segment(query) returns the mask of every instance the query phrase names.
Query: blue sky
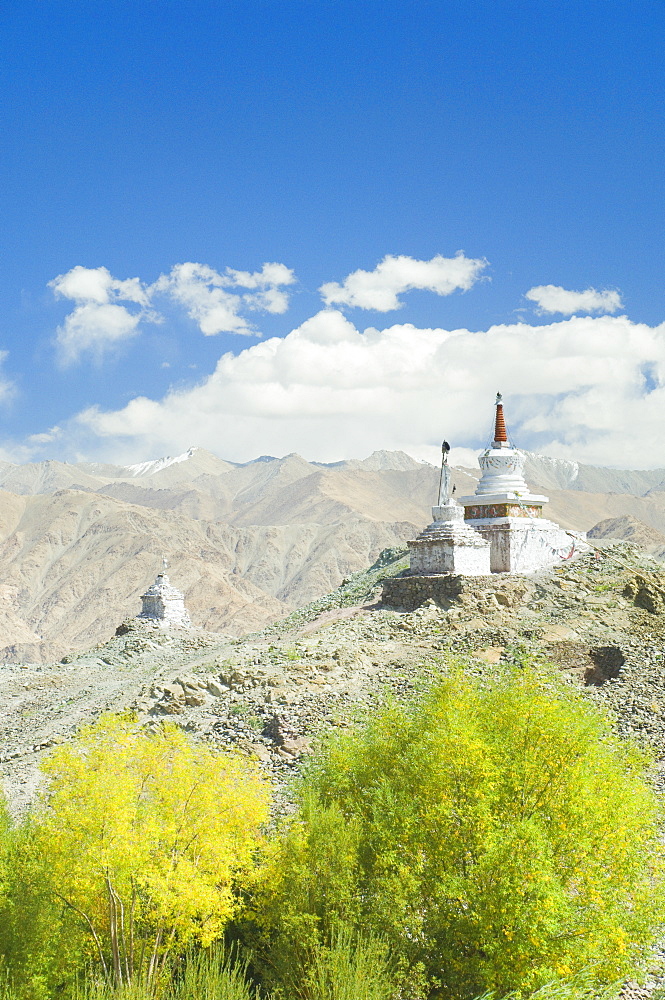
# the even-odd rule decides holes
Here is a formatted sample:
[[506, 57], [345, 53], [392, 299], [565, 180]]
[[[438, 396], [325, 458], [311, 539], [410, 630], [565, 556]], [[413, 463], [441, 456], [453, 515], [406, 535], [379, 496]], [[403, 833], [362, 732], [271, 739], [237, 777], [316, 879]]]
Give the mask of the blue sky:
[[[660, 2], [504, 0], [238, 2], [7, 0], [2, 15], [0, 348], [3, 352], [1, 455], [18, 461], [48, 457], [138, 461], [198, 444], [239, 462], [267, 452], [334, 461], [385, 446], [432, 458], [443, 433], [461, 450], [484, 444], [495, 389], [503, 389], [517, 443], [564, 457], [607, 464], [665, 465], [665, 365], [663, 132], [665, 6]], [[380, 299], [323, 301], [319, 288], [362, 270], [396, 297], [402, 308], [372, 308]], [[453, 289], [444, 273], [460, 250], [473, 265]], [[215, 288], [239, 320], [209, 320]], [[291, 272], [287, 284], [267, 283], [266, 261]], [[172, 269], [187, 262], [203, 265], [193, 278]], [[409, 259], [429, 263], [411, 283]], [[386, 256], [399, 258], [386, 269], [375, 271]], [[556, 293], [524, 293], [551, 284]]]

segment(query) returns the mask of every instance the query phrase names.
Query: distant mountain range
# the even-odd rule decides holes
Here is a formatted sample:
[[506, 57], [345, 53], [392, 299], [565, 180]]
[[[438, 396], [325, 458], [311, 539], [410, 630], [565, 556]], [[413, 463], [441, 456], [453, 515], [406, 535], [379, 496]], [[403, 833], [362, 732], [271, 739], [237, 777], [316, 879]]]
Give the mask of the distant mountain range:
[[[344, 577], [370, 564], [383, 548], [405, 542], [429, 522], [438, 487], [439, 470], [399, 452], [376, 452], [368, 458], [325, 465], [308, 462], [296, 454], [280, 458], [265, 456], [245, 464], [229, 463], [202, 449], [192, 448], [186, 453], [126, 467], [103, 464], [47, 462], [21, 465], [0, 464], [0, 661], [50, 660], [108, 638], [121, 620], [140, 611], [140, 595], [160, 570], [162, 555], [169, 557], [171, 582], [184, 591], [194, 622], [208, 629], [239, 634], [260, 627], [337, 586]], [[531, 488], [551, 496], [546, 515], [566, 527], [588, 530], [599, 522], [610, 522], [614, 537], [640, 536], [651, 552], [665, 554], [665, 470], [641, 471], [609, 470], [528, 454], [525, 473]], [[459, 495], [474, 492], [479, 471], [454, 468], [451, 473]]]

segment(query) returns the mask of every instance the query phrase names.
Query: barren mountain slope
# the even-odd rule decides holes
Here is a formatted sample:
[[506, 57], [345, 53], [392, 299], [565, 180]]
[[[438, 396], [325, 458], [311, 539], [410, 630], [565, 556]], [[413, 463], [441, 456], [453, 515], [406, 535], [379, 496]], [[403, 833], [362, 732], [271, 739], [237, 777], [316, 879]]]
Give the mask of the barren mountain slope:
[[[302, 479], [279, 488], [271, 483], [272, 488], [253, 504], [249, 504], [233, 515], [233, 524], [301, 523], [314, 521], [321, 524], [334, 522], [346, 517], [360, 515], [376, 521], [407, 520], [417, 524], [427, 517], [427, 500], [436, 494], [438, 474], [432, 467], [426, 467], [414, 477], [408, 471], [391, 475], [399, 477], [396, 486], [386, 477], [392, 474], [360, 470], [319, 469]], [[412, 499], [407, 486], [408, 479], [416, 490], [416, 496]]]
[[[608, 468], [585, 465], [567, 460], [550, 458], [532, 453], [526, 453], [525, 474], [528, 482], [538, 482], [550, 489], [560, 488], [593, 493], [602, 493], [611, 492], [644, 495], [650, 490], [662, 488], [665, 483], [665, 469], [643, 470], [633, 470], [622, 468]], [[631, 456], [625, 456], [628, 461]], [[624, 456], [616, 456], [620, 459]]]
[[625, 515], [617, 518], [608, 518], [597, 523], [588, 533], [588, 537], [592, 539], [621, 539], [636, 545], [661, 561], [665, 556], [665, 534], [659, 532], [630, 515]]
[[[205, 628], [242, 634], [337, 586], [344, 577], [371, 562], [380, 550], [411, 538], [430, 521], [430, 509], [438, 494], [439, 471], [404, 454], [378, 452], [363, 461], [352, 460], [328, 466], [308, 462], [296, 454], [234, 466], [199, 448], [182, 455], [128, 467], [48, 462], [23, 467], [0, 463], [0, 480], [14, 483], [20, 495], [0, 491], [0, 584], [4, 600], [0, 616], [0, 658], [19, 660], [47, 658], [106, 638], [116, 622], [138, 610], [140, 593], [153, 581], [164, 551], [171, 560], [173, 581], [185, 594], [194, 619]], [[532, 489], [551, 496], [545, 514], [568, 528], [587, 530], [600, 521], [628, 516], [665, 536], [665, 494], [658, 487], [663, 470], [648, 473], [601, 470], [531, 455], [527, 461], [527, 479]], [[458, 496], [474, 492], [479, 470], [451, 470]], [[618, 486], [613, 492], [590, 492], [579, 487], [588, 482]], [[661, 548], [654, 544], [649, 550], [660, 556]], [[57, 489], [64, 481], [74, 489]]]
[[79, 488], [97, 490], [112, 482], [126, 480], [138, 486], [147, 485], [153, 489], [172, 487], [184, 482], [188, 483], [197, 476], [207, 474], [220, 475], [236, 467], [232, 464], [224, 461], [204, 449], [194, 448], [175, 458], [167, 457], [127, 467], [100, 463], [65, 463], [51, 460], [38, 463], [14, 464], [0, 461], [0, 487], [17, 494], [53, 493], [61, 489]]
[[[665, 493], [649, 493], [643, 496], [637, 496], [625, 493], [590, 493], [583, 491], [547, 489], [546, 493], [551, 501], [544, 507], [544, 515], [567, 528], [573, 528], [586, 531], [600, 520], [624, 516], [631, 516], [650, 526], [655, 530], [665, 532]], [[535, 492], [545, 489], [536, 483], [529, 483]]]
[[140, 610], [140, 596], [160, 569], [162, 553], [169, 553], [174, 581], [184, 592], [194, 621], [207, 629], [241, 633], [284, 615], [293, 605], [334, 587], [342, 577], [366, 565], [387, 544], [403, 541], [414, 532], [412, 524], [384, 524], [348, 518], [334, 525], [283, 525], [242, 528], [192, 519], [178, 513], [127, 504], [110, 497], [78, 491], [63, 491], [23, 498], [0, 491], [0, 562], [5, 600], [0, 626], [0, 658], [19, 661], [49, 659], [109, 637], [117, 622]]
[[142, 487], [130, 482], [120, 481], [101, 487], [97, 492], [123, 502], [147, 507], [158, 510], [172, 510], [198, 520], [224, 520], [228, 511], [228, 504], [218, 502], [210, 492], [195, 487], [190, 484], [185, 484], [168, 488], [153, 489], [147, 486]]
[[[246, 501], [252, 503], [251, 488], [261, 490], [270, 479], [280, 475], [290, 482], [319, 469], [344, 472], [351, 470], [374, 472], [426, 470], [429, 465], [415, 460], [403, 452], [377, 451], [364, 460], [353, 459], [329, 464], [310, 462], [295, 454], [279, 458], [267, 456], [242, 464], [230, 463], [203, 449], [194, 447], [182, 455], [151, 460], [130, 467], [99, 463], [67, 463], [55, 461], [21, 464], [0, 462], [0, 486], [15, 493], [54, 492], [58, 489], [76, 487], [99, 489], [112, 483], [127, 482], [139, 488], [159, 490], [192, 484], [203, 476], [209, 483], [230, 476], [219, 495], [235, 496], [247, 491]], [[595, 467], [526, 452], [525, 474], [528, 483], [539, 483], [548, 490], [561, 489], [593, 493], [619, 493], [640, 496], [665, 490], [665, 469], [635, 470]], [[478, 469], [461, 470], [477, 479]]]
[[337, 469], [363, 469], [367, 471], [409, 471], [419, 464], [410, 456], [402, 451], [377, 450], [363, 460], [351, 459], [327, 464], [322, 467]]
[[[233, 520], [234, 514], [261, 501], [269, 506], [273, 497], [284, 489], [317, 472], [317, 467], [296, 455], [289, 455], [281, 459], [258, 460], [243, 466], [230, 466], [218, 473], [206, 472], [199, 474], [198, 467], [189, 465], [191, 479], [180, 479], [170, 484], [161, 473], [147, 476], [140, 480], [118, 479], [101, 487], [99, 491], [127, 502], [163, 509], [177, 510], [191, 517], [209, 520]], [[250, 522], [246, 523], [279, 523], [274, 520]]]
[[[10, 648], [27, 642], [22, 634], [3, 633], [4, 658], [40, 659], [94, 642], [110, 634], [117, 621], [140, 608], [139, 596], [154, 577], [164, 551], [172, 553], [174, 568], [184, 589], [193, 592], [193, 614], [204, 624], [220, 629], [231, 625], [239, 613], [256, 625], [285, 611], [284, 605], [251, 582], [247, 574], [234, 578], [238, 533], [222, 525], [214, 526], [177, 515], [130, 506], [108, 498], [75, 491], [61, 491], [52, 496], [24, 497], [24, 508], [11, 530], [3, 536], [0, 546], [3, 585], [9, 589], [12, 612], [43, 640], [37, 648]], [[16, 497], [0, 494], [0, 509], [8, 502], [15, 507]], [[203, 602], [196, 602], [197, 585], [202, 592]]]
[[107, 480], [87, 473], [82, 467], [54, 461], [39, 462], [22, 465], [0, 462], [0, 488], [22, 496], [42, 493], [53, 493], [61, 489], [81, 488], [87, 490], [95, 490]]
[[[337, 467], [317, 467], [294, 455], [262, 465], [256, 463], [233, 470], [221, 476], [200, 476], [188, 484], [156, 489], [122, 480], [103, 486], [99, 492], [127, 502], [160, 509], [175, 510], [191, 517], [209, 520], [225, 520], [238, 525], [300, 523], [330, 524], [340, 519], [358, 515], [375, 520], [408, 520], [419, 526], [423, 525], [438, 494], [439, 469], [410, 460], [411, 468], [366, 470], [360, 462], [341, 464]], [[452, 469], [452, 481], [459, 495], [475, 491], [477, 479], [462, 470]]]

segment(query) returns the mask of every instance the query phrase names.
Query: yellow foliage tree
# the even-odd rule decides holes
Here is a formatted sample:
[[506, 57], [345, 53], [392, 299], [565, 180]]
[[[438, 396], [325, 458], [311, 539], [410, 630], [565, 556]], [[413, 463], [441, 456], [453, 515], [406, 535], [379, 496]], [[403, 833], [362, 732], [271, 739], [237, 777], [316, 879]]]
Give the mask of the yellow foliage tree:
[[148, 734], [129, 717], [106, 716], [54, 751], [42, 765], [51, 782], [32, 819], [30, 835], [23, 843], [23, 870], [78, 917], [86, 931], [105, 974], [117, 984], [130, 982], [140, 976], [152, 982], [174, 946], [196, 941], [206, 946], [219, 937], [238, 907], [238, 890], [255, 878], [262, 838], [261, 829], [269, 813], [269, 792], [255, 765], [238, 755], [217, 752], [190, 740], [178, 727], [167, 724]]
[[440, 983], [438, 996], [460, 1000], [489, 991], [527, 995], [550, 981], [564, 982], [590, 967], [597, 982], [606, 983], [630, 975], [653, 939], [664, 912], [663, 864], [657, 802], [645, 778], [650, 761], [639, 749], [614, 737], [609, 719], [544, 664], [525, 661], [518, 667], [497, 668], [489, 677], [455, 669], [410, 705], [390, 704], [374, 712], [356, 731], [334, 736], [308, 766], [299, 790], [301, 806], [286, 828], [256, 897], [255, 951], [266, 954], [266, 977], [276, 972], [297, 997], [300, 986], [292, 975], [320, 943], [326, 944], [341, 925], [386, 939], [404, 967], [424, 971], [430, 984]]

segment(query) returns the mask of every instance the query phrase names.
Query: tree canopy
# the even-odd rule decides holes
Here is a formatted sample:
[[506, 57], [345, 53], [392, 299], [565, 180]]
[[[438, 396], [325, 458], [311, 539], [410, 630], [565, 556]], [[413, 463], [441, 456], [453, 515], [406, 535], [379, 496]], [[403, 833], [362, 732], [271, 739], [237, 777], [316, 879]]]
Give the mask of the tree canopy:
[[340, 926], [351, 926], [386, 938], [405, 969], [423, 969], [427, 982], [440, 984], [442, 997], [469, 998], [488, 990], [530, 992], [551, 980], [564, 980], [589, 967], [598, 982], [608, 982], [629, 972], [664, 913], [656, 802], [645, 777], [649, 761], [639, 749], [613, 736], [609, 719], [550, 670], [522, 665], [479, 678], [456, 670], [411, 705], [390, 704], [372, 715], [359, 730], [333, 738], [309, 767], [299, 791], [300, 809], [282, 838], [256, 905], [261, 945], [284, 980], [289, 968], [305, 961], [307, 949], [328, 938]]
[[261, 829], [268, 816], [269, 792], [255, 765], [238, 754], [220, 753], [190, 740], [178, 727], [166, 724], [148, 733], [129, 717], [107, 716], [81, 731], [74, 740], [55, 749], [42, 765], [51, 780], [18, 845], [13, 863], [15, 885], [28, 899], [14, 899], [14, 915], [33, 898], [49, 898], [62, 912], [58, 925], [63, 941], [72, 935], [88, 942], [87, 951], [116, 983], [129, 982], [139, 975], [153, 979], [171, 948], [197, 942], [204, 946], [219, 938], [239, 907], [239, 890], [255, 877], [262, 838]]

